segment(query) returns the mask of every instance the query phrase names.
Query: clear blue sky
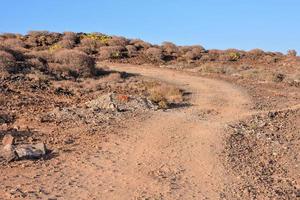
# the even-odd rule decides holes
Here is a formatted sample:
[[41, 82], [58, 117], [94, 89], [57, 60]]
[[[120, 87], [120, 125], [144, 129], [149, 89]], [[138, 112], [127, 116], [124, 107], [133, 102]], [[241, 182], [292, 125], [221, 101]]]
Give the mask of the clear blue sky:
[[139, 38], [157, 44], [168, 40], [180, 45], [200, 44], [209, 49], [214, 48], [224, 49], [229, 48], [236, 48], [248, 50], [255, 48], [261, 48], [265, 50], [280, 51], [285, 52], [289, 49], [295, 49], [300, 53], [300, 0], [177, 0], [57, 0], [0, 0], [1, 5], [0, 20], [0, 32], [12, 32], [25, 33], [29, 30], [46, 30], [60, 32], [64, 31], [87, 32], [101, 32], [109, 34], [125, 36], [131, 38]]

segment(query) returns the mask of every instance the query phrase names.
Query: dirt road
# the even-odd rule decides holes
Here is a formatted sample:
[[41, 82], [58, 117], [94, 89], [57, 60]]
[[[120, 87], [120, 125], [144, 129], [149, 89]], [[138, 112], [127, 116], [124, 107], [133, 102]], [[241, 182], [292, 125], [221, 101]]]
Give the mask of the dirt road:
[[165, 112], [161, 111], [141, 123], [137, 123], [124, 130], [125, 138], [112, 138], [113, 144], [107, 144], [104, 148], [111, 153], [112, 161], [99, 160], [94, 162], [102, 163], [103, 168], [98, 177], [88, 182], [92, 188], [95, 182], [102, 182], [101, 187], [95, 187], [102, 199], [219, 199], [222, 188], [234, 181], [234, 177], [228, 176], [218, 156], [222, 149], [223, 131], [226, 123], [240, 118], [248, 110], [250, 99], [238, 88], [225, 82], [207, 79], [165, 69], [145, 67], [135, 67], [123, 65], [110, 67], [115, 70], [136, 73], [175, 84], [191, 93], [191, 102], [192, 106]]
[[[58, 158], [52, 161], [54, 164], [36, 169], [28, 167], [20, 170], [13, 168], [6, 172], [4, 181], [14, 187], [13, 192], [20, 192], [19, 187], [28, 188], [28, 194], [31, 190], [39, 191], [38, 196], [47, 199], [101, 199], [106, 200], [149, 199], [164, 199], [168, 200], [183, 199], [218, 199], [222, 196], [221, 192], [224, 187], [229, 187], [236, 177], [232, 177], [227, 174], [218, 155], [223, 149], [224, 130], [226, 123], [240, 119], [245, 113], [249, 113], [250, 101], [249, 97], [237, 87], [225, 82], [198, 77], [178, 71], [142, 66], [111, 65], [111, 69], [139, 74], [175, 84], [191, 93], [190, 98], [191, 106], [165, 111], [153, 111], [149, 118], [138, 121], [131, 119], [123, 130], [119, 130], [117, 134], [111, 134], [109, 140], [102, 145], [100, 149], [92, 146], [85, 149], [77, 145], [77, 150], [66, 154], [60, 154]], [[0, 197], [6, 198], [5, 194], [0, 194]], [[10, 187], [6, 183], [5, 187]]]

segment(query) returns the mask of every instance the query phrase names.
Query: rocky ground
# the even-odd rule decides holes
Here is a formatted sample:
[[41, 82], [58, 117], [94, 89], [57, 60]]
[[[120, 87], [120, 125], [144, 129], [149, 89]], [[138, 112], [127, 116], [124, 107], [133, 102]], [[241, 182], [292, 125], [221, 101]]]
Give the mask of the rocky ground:
[[235, 183], [237, 191], [225, 191], [224, 196], [229, 199], [295, 199], [300, 198], [299, 179], [300, 181], [299, 170], [299, 144], [300, 108], [295, 109], [288, 109], [281, 111], [274, 111], [261, 114], [255, 115], [248, 119], [229, 125], [228, 129], [229, 135], [226, 141], [225, 160], [228, 167], [232, 172], [238, 176], [239, 180]]
[[[181, 47], [168, 42], [161, 45], [153, 45], [140, 40], [133, 40], [120, 37], [112, 37], [101, 34], [32, 32], [28, 35], [6, 34], [0, 35], [0, 139], [3, 143], [0, 147], [0, 199], [173, 199], [300, 199], [300, 171], [299, 167], [300, 121], [299, 59], [296, 52], [291, 50], [287, 54], [267, 52], [258, 49], [247, 52], [233, 49], [227, 50], [206, 50], [200, 46]], [[38, 148], [44, 154], [34, 159], [20, 156], [20, 151], [24, 146]]]

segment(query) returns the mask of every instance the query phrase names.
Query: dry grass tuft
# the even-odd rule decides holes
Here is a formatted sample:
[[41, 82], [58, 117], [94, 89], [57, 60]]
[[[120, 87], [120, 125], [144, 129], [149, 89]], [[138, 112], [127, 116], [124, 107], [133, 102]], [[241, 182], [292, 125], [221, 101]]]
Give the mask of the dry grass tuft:
[[159, 107], [164, 109], [169, 108], [170, 105], [172, 104], [176, 104], [181, 103], [184, 101], [183, 96], [183, 91], [176, 87], [171, 85], [154, 83], [155, 82], [150, 82], [146, 86], [149, 92], [149, 99], [153, 102], [157, 104], [158, 104]]

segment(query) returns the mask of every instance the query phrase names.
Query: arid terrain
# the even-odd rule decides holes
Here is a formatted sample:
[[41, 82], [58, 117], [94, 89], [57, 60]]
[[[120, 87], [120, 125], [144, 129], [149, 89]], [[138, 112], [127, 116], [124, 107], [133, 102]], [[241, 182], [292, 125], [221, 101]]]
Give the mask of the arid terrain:
[[[270, 199], [300, 199], [300, 58], [293, 49], [286, 54], [275, 52], [265, 52], [259, 49], [244, 51], [235, 49], [221, 50], [207, 50], [200, 46], [178, 46], [167, 41], [161, 45], [154, 45], [141, 40], [107, 35], [99, 33], [55, 33], [44, 31], [31, 31], [27, 35], [11, 34], [0, 34], [0, 138], [2, 142], [0, 148], [0, 199], [111, 199], [122, 200], [132, 199], [141, 200], [222, 199], [233, 200], [256, 199], [261, 200]], [[21, 156], [17, 149], [25, 145], [31, 146], [41, 143], [46, 146], [46, 152], [39, 157]], [[10, 134], [14, 141], [6, 140]]]

